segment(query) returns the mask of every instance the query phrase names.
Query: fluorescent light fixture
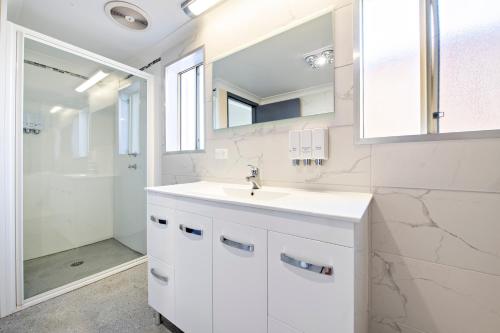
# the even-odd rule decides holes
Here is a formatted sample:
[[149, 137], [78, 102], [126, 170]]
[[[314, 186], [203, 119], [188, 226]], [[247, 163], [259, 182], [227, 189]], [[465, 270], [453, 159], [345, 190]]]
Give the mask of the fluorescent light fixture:
[[102, 80], [110, 74], [106, 73], [100, 70], [96, 73], [86, 81], [76, 88], [75, 91], [82, 93], [84, 92]]
[[49, 112], [52, 114], [58, 113], [59, 112], [63, 109], [62, 106], [55, 106], [51, 108]]
[[220, 0], [185, 0], [181, 5], [182, 10], [189, 16], [191, 17], [195, 17], [201, 14], [210, 8], [222, 1]]

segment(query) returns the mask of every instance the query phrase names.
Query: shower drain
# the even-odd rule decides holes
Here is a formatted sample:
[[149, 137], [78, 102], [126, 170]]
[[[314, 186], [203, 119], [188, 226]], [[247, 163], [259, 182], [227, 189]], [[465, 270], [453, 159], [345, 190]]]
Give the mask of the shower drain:
[[71, 267], [76, 267], [81, 265], [85, 262], [82, 260], [78, 261], [76, 261], [70, 264]]

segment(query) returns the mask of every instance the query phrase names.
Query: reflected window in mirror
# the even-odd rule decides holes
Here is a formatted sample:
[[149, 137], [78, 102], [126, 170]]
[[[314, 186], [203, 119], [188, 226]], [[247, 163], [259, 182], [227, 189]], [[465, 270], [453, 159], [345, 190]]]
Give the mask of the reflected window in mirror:
[[219, 129], [287, 119], [334, 112], [334, 60], [333, 37], [333, 14], [329, 12], [258, 43], [213, 62], [213, 121], [214, 129]]
[[500, 5], [498, 1], [490, 0], [469, 1], [465, 0], [435, 0], [431, 1], [409, 0], [356, 0], [357, 53], [355, 83], [359, 137], [362, 142], [387, 142], [471, 137], [500, 136], [500, 92], [497, 88], [500, 84], [500, 48], [495, 41], [500, 40]]
[[196, 51], [166, 67], [165, 72], [165, 152], [195, 151], [204, 149], [204, 67], [203, 61], [204, 57], [203, 48]]
[[140, 86], [139, 82], [131, 83], [127, 81], [119, 91], [118, 96], [118, 153], [121, 155], [138, 155], [140, 152], [140, 99]]

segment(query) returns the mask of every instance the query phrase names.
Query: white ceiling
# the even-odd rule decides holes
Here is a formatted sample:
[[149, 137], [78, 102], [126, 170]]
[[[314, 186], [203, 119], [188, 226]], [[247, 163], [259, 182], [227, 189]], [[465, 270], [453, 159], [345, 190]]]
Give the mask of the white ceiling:
[[333, 65], [328, 65], [318, 70], [312, 69], [304, 60], [304, 55], [327, 46], [333, 46], [333, 33], [332, 14], [327, 14], [266, 40], [233, 54], [214, 63], [214, 78], [240, 88], [259, 98], [265, 98], [329, 83], [333, 83], [334, 74]]
[[135, 31], [126, 29], [118, 25], [107, 16], [103, 8], [109, 0], [8, 0], [8, 16], [10, 21], [50, 36], [116, 60], [122, 61], [135, 55], [145, 48], [158, 42], [164, 37], [174, 31], [189, 20], [180, 7], [181, 0], [127, 0], [127, 2], [134, 4], [141, 8], [149, 15], [150, 25], [146, 31]]

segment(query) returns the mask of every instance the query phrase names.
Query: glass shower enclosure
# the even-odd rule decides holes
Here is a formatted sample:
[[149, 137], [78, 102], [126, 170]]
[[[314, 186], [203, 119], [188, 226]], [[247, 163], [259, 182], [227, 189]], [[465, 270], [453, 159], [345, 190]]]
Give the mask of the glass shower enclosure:
[[147, 80], [67, 49], [61, 48], [36, 38], [24, 37], [22, 41], [22, 83], [19, 88], [22, 92], [19, 98], [22, 128], [20, 142], [22, 154], [20, 158], [22, 199], [19, 247], [21, 254], [22, 300], [32, 299], [65, 287], [77, 284], [91, 277], [142, 260], [146, 252], [146, 199], [144, 188], [147, 184]]

